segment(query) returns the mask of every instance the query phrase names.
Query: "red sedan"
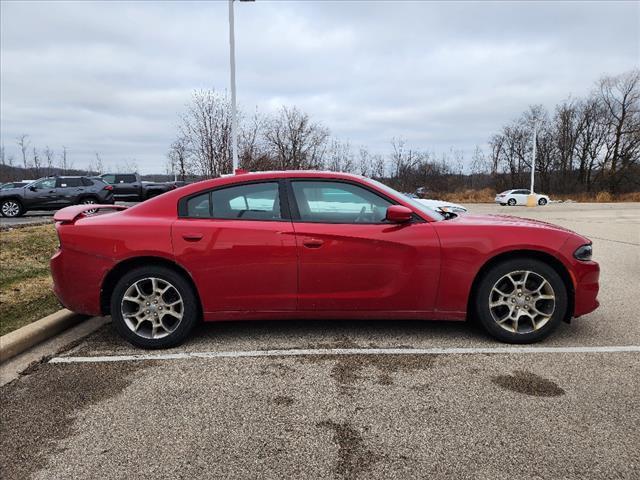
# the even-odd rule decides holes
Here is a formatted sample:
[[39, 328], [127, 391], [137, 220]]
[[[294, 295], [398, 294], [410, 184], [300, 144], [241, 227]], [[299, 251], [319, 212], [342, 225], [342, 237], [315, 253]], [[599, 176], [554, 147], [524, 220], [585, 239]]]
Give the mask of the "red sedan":
[[61, 246], [51, 261], [55, 292], [63, 305], [73, 311], [93, 315], [111, 315], [117, 332], [133, 344], [148, 348], [173, 346], [183, 341], [200, 318], [209, 321], [242, 319], [331, 318], [465, 319], [471, 316], [477, 318], [492, 336], [510, 343], [530, 343], [546, 337], [563, 321], [586, 314], [597, 308], [599, 265], [591, 260], [591, 242], [578, 234], [547, 223], [506, 216], [451, 215], [446, 217], [374, 180], [341, 173], [292, 171], [240, 174], [191, 184], [130, 208], [109, 205], [97, 208], [122, 210], [95, 215], [86, 214], [97, 205], [67, 207], [54, 215]]

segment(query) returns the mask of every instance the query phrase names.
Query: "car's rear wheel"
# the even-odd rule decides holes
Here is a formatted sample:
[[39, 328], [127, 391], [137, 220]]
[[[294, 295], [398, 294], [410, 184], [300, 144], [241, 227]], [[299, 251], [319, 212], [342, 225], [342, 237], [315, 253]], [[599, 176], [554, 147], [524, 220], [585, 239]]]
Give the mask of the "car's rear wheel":
[[198, 315], [197, 299], [192, 287], [182, 275], [169, 268], [158, 266], [136, 268], [123, 276], [115, 286], [111, 300], [111, 311], [114, 326], [119, 333], [132, 344], [144, 348], [166, 348], [178, 345], [184, 341], [197, 321]]
[[12, 218], [18, 217], [24, 214], [24, 208], [20, 201], [13, 199], [8, 199], [1, 202], [0, 207], [0, 211], [1, 215], [5, 217]]
[[[98, 203], [95, 197], [84, 197], [80, 202], [80, 204], [87, 205], [91, 205], [96, 204]], [[89, 215], [93, 214], [97, 212], [97, 209], [91, 209], [85, 211], [85, 214], [89, 214]]]
[[516, 201], [514, 198], [512, 198], [508, 200], [507, 203], [510, 206], [515, 206], [517, 202]]
[[545, 262], [535, 259], [523, 257], [502, 262], [489, 269], [481, 279], [475, 297], [475, 310], [480, 321], [489, 334], [502, 341], [510, 343], [532, 343], [543, 339], [555, 330], [566, 315], [568, 306], [568, 295], [566, 285], [556, 270]]
[[543, 206], [547, 204], [547, 199], [543, 198], [540, 198], [538, 201], [538, 205], [541, 206]]

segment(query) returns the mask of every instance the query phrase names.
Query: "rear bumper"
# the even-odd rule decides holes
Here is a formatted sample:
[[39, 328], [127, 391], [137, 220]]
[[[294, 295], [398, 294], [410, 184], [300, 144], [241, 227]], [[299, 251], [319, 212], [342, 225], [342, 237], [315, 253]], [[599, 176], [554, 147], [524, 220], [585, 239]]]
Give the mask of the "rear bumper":
[[89, 315], [102, 315], [100, 300], [102, 281], [112, 265], [112, 261], [67, 249], [61, 249], [50, 259], [50, 267], [53, 280], [53, 290], [56, 296], [64, 307], [74, 312]]
[[572, 271], [575, 290], [574, 305], [574, 317], [578, 317], [589, 313], [598, 308], [599, 304], [597, 297], [599, 290], [599, 278], [600, 268], [598, 263], [590, 261], [588, 262], [578, 262]]

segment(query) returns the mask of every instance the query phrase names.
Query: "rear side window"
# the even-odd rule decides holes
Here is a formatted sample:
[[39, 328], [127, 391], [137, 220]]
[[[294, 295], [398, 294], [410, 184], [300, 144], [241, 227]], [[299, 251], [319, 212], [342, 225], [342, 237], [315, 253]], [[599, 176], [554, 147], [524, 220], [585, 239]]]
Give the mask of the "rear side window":
[[277, 181], [243, 185], [215, 190], [191, 198], [187, 200], [186, 214], [188, 217], [201, 218], [255, 220], [282, 220], [279, 196], [279, 187]]
[[81, 180], [83, 185], [86, 186], [90, 186], [94, 185], [94, 182], [91, 180], [87, 178], [83, 177]]
[[211, 218], [211, 210], [210, 193], [209, 192], [190, 198], [187, 202], [187, 216], [194, 218]]
[[57, 179], [57, 182], [56, 187], [59, 188], [67, 188], [78, 187], [82, 185], [81, 179], [79, 178], [66, 178], [62, 177]]
[[115, 179], [115, 183], [135, 183], [136, 181], [136, 175], [124, 174], [122, 175], [116, 175]]

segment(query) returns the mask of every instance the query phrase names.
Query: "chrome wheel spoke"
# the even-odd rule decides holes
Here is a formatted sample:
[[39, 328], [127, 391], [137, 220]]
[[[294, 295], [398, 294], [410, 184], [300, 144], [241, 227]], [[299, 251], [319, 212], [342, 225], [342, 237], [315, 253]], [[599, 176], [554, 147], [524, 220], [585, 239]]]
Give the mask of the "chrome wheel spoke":
[[153, 339], [163, 338], [175, 331], [183, 319], [184, 305], [182, 297], [176, 287], [166, 280], [154, 277], [148, 277], [135, 282], [126, 290], [121, 303], [121, 312], [126, 325], [134, 333], [144, 338]]
[[[522, 270], [508, 273], [499, 279], [494, 285], [489, 295], [488, 304], [492, 318], [501, 328], [514, 333], [528, 333], [542, 328], [551, 318], [555, 309], [555, 293], [551, 285], [542, 275], [534, 271]], [[510, 292], [506, 292], [509, 284], [513, 287]], [[527, 318], [521, 320], [523, 316]]]

